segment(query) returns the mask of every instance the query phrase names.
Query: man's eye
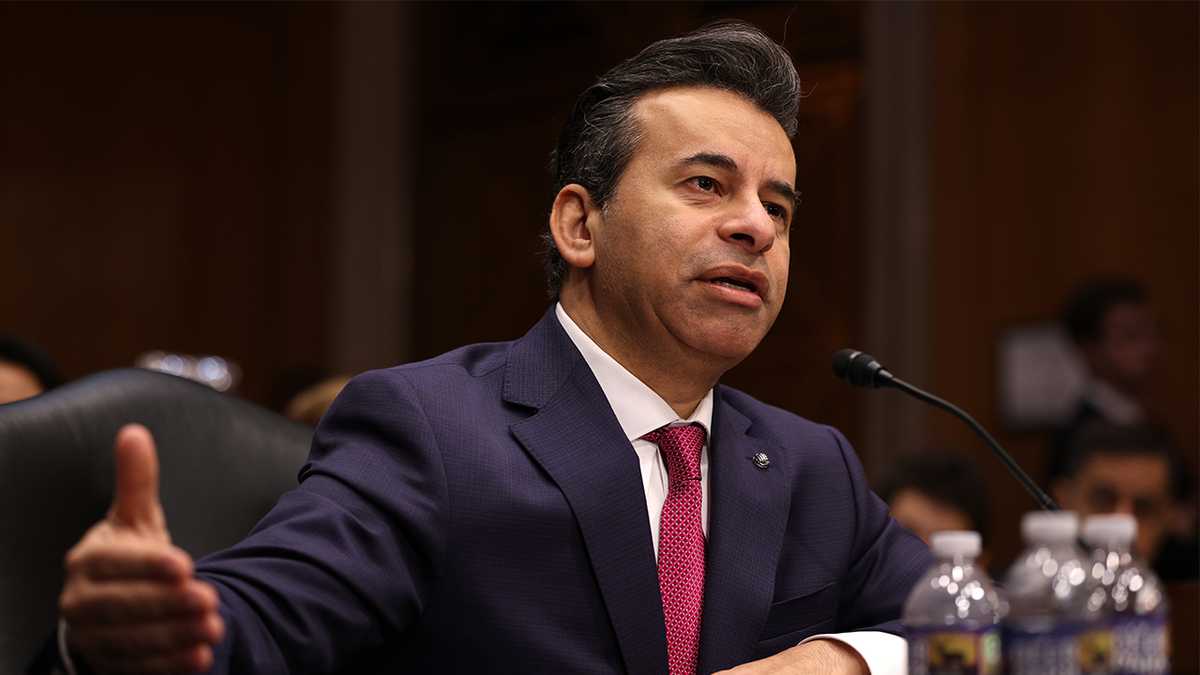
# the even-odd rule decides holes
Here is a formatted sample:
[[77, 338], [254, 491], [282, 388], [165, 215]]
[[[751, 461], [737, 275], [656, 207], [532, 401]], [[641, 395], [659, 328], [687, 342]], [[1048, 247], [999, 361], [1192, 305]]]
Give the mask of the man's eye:
[[692, 179], [694, 184], [700, 189], [704, 191], [713, 191], [716, 189], [717, 185], [716, 181], [710, 177], [700, 176]]
[[778, 218], [782, 219], [787, 217], [787, 212], [781, 205], [768, 202], [763, 204], [767, 213], [773, 218]]

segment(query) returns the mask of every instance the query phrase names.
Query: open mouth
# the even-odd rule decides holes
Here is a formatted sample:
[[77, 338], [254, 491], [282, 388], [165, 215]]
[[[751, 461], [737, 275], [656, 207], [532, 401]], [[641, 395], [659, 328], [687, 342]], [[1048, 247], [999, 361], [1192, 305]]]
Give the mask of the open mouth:
[[723, 286], [734, 289], [754, 293], [758, 292], [755, 285], [750, 281], [728, 277], [719, 277], [711, 280], [712, 284]]

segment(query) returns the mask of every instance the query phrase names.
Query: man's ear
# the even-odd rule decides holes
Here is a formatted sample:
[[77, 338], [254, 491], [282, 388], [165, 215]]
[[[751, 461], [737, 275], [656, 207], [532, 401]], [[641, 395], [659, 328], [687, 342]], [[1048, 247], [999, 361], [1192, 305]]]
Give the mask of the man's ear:
[[566, 185], [557, 195], [552, 208], [549, 222], [550, 230], [558, 250], [567, 263], [573, 267], [580, 268], [590, 267], [595, 262], [595, 252], [592, 228], [596, 225], [599, 218], [599, 210], [594, 207], [589, 193], [585, 188], [577, 184]]

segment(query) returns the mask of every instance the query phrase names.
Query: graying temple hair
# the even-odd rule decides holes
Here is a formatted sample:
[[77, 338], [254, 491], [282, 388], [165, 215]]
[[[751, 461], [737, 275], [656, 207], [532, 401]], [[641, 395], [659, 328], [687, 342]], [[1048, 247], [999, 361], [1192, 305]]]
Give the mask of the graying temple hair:
[[[799, 77], [789, 54], [758, 27], [740, 21], [722, 20], [686, 34], [656, 42], [634, 57], [610, 70], [581, 95], [561, 131], [551, 166], [555, 195], [568, 184], [578, 184], [587, 189], [595, 205], [604, 210], [640, 141], [640, 125], [631, 108], [646, 92], [681, 86], [713, 87], [741, 94], [777, 120], [790, 140], [795, 135], [801, 91]], [[548, 228], [543, 232], [545, 273], [551, 298], [557, 298], [569, 266], [559, 253]]]

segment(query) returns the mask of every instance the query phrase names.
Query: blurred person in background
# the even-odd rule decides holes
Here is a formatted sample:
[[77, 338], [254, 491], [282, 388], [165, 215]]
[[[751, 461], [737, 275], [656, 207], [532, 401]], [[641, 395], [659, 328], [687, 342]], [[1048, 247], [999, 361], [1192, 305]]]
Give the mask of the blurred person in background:
[[341, 390], [351, 381], [352, 376], [333, 376], [322, 380], [302, 390], [289, 400], [284, 409], [284, 414], [290, 419], [315, 428]]
[[26, 399], [48, 391], [62, 384], [63, 378], [57, 366], [43, 351], [30, 341], [16, 334], [0, 335], [0, 404]]
[[1153, 565], [1164, 580], [1195, 579], [1200, 571], [1200, 552], [1196, 545], [1196, 533], [1171, 538], [1173, 523], [1178, 521], [1181, 486], [1178, 457], [1173, 447], [1159, 430], [1151, 426], [1130, 427], [1093, 419], [1078, 430], [1064, 459], [1063, 472], [1051, 485], [1051, 494], [1061, 508], [1078, 512], [1082, 518], [1093, 514], [1122, 513], [1133, 515], [1139, 524], [1134, 550]]
[[965, 455], [947, 451], [934, 451], [904, 456], [895, 461], [882, 483], [878, 495], [887, 503], [891, 515], [904, 527], [919, 536], [928, 546], [933, 532], [952, 530], [969, 530], [979, 532], [985, 546], [977, 560], [980, 567], [987, 568], [990, 558], [986, 547], [990, 513], [989, 488], [985, 477], [978, 464]]
[[1093, 421], [1102, 420], [1117, 426], [1136, 427], [1151, 423], [1146, 404], [1147, 394], [1160, 373], [1162, 358], [1162, 338], [1158, 320], [1147, 300], [1145, 291], [1136, 283], [1123, 279], [1106, 279], [1083, 286], [1070, 298], [1063, 312], [1063, 323], [1087, 371], [1085, 390], [1070, 421], [1058, 431], [1049, 462], [1048, 479], [1052, 481], [1064, 473], [1065, 457], [1081, 428]]

